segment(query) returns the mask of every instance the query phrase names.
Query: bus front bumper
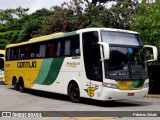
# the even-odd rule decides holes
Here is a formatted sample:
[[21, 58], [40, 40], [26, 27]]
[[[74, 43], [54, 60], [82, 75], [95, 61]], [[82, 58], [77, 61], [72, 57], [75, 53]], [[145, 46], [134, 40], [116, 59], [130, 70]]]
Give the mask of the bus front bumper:
[[144, 96], [148, 94], [148, 92], [149, 88], [143, 88], [139, 90], [123, 90], [108, 88], [103, 88], [102, 99], [102, 101], [115, 100], [130, 99], [136, 99], [146, 97]]

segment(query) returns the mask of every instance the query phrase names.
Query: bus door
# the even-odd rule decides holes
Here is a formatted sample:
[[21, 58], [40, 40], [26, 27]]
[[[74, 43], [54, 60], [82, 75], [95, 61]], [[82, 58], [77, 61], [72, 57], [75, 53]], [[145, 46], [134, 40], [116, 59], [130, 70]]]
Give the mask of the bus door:
[[0, 81], [4, 81], [4, 57], [0, 57]]
[[102, 87], [103, 89], [102, 82], [103, 82], [102, 75], [102, 64], [100, 60], [101, 60], [100, 47], [98, 44], [98, 36], [97, 38], [98, 32], [88, 32], [83, 34], [83, 55], [84, 59], [85, 73], [86, 74], [85, 81], [86, 85], [83, 86], [85, 86], [85, 90], [90, 98], [93, 99], [101, 99]]

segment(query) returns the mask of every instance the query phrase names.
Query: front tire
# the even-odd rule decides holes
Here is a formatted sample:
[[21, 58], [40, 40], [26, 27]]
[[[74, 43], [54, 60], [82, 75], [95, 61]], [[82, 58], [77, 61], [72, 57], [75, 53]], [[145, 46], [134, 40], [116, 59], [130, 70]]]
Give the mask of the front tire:
[[75, 83], [71, 83], [68, 88], [68, 95], [71, 101], [75, 103], [82, 101], [81, 100], [80, 95], [80, 91], [78, 85]]

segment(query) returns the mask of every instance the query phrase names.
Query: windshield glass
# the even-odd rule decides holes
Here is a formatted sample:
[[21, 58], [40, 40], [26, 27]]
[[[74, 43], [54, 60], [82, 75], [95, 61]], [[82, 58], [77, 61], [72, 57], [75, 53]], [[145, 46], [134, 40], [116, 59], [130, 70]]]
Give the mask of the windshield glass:
[[106, 78], [113, 79], [137, 79], [144, 79], [148, 78], [147, 73], [147, 71], [145, 59], [145, 53], [143, 48], [141, 47], [121, 47], [117, 46], [119, 47], [110, 47], [110, 59], [105, 61], [105, 64]]
[[123, 32], [119, 32], [113, 31], [115, 32], [111, 31], [101, 31], [102, 39], [102, 41], [110, 44], [114, 44], [127, 45], [138, 46], [142, 46], [142, 42], [141, 44], [139, 36], [138, 34], [127, 33]]

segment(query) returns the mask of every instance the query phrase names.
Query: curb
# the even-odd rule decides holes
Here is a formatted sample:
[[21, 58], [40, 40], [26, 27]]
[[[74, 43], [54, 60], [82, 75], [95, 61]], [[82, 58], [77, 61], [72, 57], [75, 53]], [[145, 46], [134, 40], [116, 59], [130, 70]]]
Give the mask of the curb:
[[149, 95], [144, 96], [147, 98], [160, 98], [160, 95], [149, 94]]

